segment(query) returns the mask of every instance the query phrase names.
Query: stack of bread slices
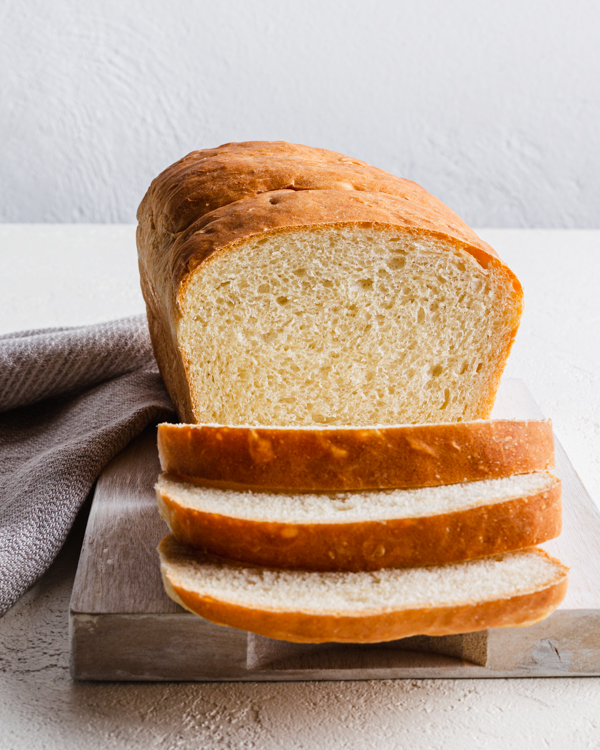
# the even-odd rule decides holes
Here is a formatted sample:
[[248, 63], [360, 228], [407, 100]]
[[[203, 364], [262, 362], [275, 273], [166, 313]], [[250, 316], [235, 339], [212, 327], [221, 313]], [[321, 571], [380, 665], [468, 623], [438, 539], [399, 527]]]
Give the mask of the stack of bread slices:
[[547, 470], [554, 465], [552, 431], [548, 421], [491, 421], [381, 428], [262, 428], [162, 424], [159, 428], [159, 452], [164, 472], [157, 484], [159, 510], [173, 533], [160, 544], [164, 583], [170, 596], [189, 610], [215, 622], [281, 639], [302, 642], [379, 642], [418, 634], [445, 635], [493, 627], [529, 625], [552, 613], [566, 592], [566, 571], [560, 563], [532, 546], [559, 535], [561, 524], [560, 481]]
[[446, 206], [417, 185], [342, 154], [285, 143], [247, 142], [194, 152], [167, 169], [153, 182], [139, 209], [138, 246], [141, 278], [156, 361], [183, 424], [159, 426], [159, 449], [163, 471], [157, 486], [160, 512], [173, 533], [160, 544], [166, 592], [186, 608], [212, 621], [280, 639], [302, 642], [377, 642], [421, 634], [442, 635], [536, 623], [558, 606], [566, 591], [567, 569], [534, 546], [560, 534], [560, 481], [549, 472], [555, 464], [550, 422], [489, 420], [497, 388], [519, 324], [524, 299], [519, 281], [498, 255]]

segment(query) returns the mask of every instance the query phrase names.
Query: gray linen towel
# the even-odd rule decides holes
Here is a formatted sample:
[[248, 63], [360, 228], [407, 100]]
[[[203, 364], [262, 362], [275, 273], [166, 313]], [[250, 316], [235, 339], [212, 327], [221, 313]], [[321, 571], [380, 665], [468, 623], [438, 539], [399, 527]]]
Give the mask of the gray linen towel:
[[174, 418], [173, 407], [159, 375], [152, 352], [145, 315], [86, 327], [29, 331], [0, 336], [0, 510], [0, 616], [37, 580], [48, 567], [60, 549], [80, 507], [103, 467], [150, 423]]

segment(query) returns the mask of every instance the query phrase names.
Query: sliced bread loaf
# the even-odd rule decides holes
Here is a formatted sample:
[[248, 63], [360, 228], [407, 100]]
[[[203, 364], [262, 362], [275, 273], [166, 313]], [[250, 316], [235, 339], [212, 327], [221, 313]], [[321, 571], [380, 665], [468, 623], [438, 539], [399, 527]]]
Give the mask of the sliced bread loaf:
[[496, 478], [554, 469], [554, 444], [551, 421], [484, 420], [471, 422], [355, 428], [298, 428], [160, 424], [158, 430], [158, 447], [163, 472], [214, 486], [314, 491], [327, 491], [406, 487], [419, 487]]
[[197, 152], [169, 168], [153, 183], [139, 209], [138, 245], [141, 279], [155, 354], [163, 377], [182, 421], [226, 424], [361, 425], [470, 420], [488, 416], [522, 313], [522, 289], [515, 275], [452, 211], [417, 186], [343, 155], [282, 143], [254, 142]]
[[393, 640], [419, 634], [447, 635], [500, 627], [513, 627], [531, 625], [548, 616], [566, 595], [568, 569], [536, 548], [452, 565], [419, 568], [389, 569], [375, 572], [325, 573], [289, 571], [244, 566], [190, 551], [169, 535], [159, 545], [162, 576], [168, 595], [188, 610], [218, 624], [244, 629], [268, 637], [297, 642], [336, 642], [369, 643]]
[[243, 492], [202, 487], [164, 475], [160, 477], [156, 488], [160, 513], [178, 541], [213, 554], [255, 565], [283, 568], [328, 571], [352, 571], [448, 563], [529, 547], [558, 536], [561, 529], [561, 481], [547, 472], [500, 479], [420, 489], [311, 494]]

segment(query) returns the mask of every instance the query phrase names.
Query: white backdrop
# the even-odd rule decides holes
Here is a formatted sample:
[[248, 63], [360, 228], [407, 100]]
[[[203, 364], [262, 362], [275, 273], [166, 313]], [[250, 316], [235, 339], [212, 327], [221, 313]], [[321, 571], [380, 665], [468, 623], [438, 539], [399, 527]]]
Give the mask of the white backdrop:
[[77, 0], [0, 0], [0, 222], [130, 222], [150, 180], [164, 167], [191, 150], [234, 140], [281, 139], [339, 150], [421, 183], [475, 226], [520, 227], [600, 227], [600, 3], [595, 0], [418, 0], [95, 0], [94, 4]]

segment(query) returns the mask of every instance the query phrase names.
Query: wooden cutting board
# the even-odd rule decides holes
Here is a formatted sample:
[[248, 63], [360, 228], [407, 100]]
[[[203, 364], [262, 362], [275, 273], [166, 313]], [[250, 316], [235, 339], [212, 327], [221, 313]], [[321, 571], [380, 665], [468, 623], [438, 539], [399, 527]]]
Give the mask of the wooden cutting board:
[[[71, 669], [74, 679], [99, 680], [151, 680], [252, 681], [553, 676], [600, 675], [600, 514], [579, 479], [560, 444], [556, 443], [557, 471], [563, 482], [563, 532], [560, 538], [541, 546], [571, 568], [568, 596], [549, 619], [529, 628], [496, 629], [458, 636], [409, 638], [381, 645], [295, 644], [277, 641], [207, 622], [183, 610], [164, 594], [155, 546], [168, 531], [158, 514], [153, 486], [160, 470], [156, 450], [156, 430], [148, 430], [108, 465], [98, 481], [80, 558], [70, 608]], [[493, 417], [542, 418], [540, 410], [521, 380], [506, 380], [500, 389]]]

